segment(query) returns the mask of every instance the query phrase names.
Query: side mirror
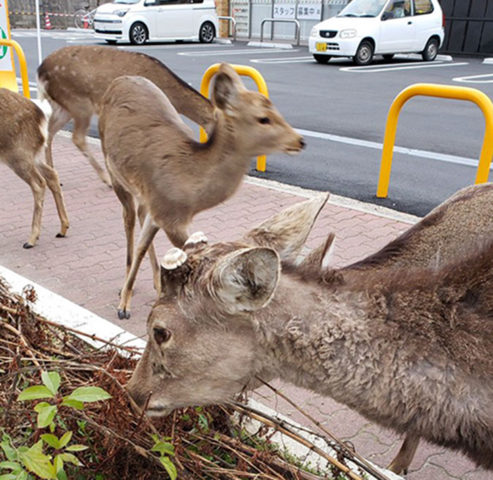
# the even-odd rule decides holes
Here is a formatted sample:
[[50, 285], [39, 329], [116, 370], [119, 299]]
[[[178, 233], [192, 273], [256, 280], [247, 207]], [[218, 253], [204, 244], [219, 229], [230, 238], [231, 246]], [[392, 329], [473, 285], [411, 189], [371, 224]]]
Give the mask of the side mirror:
[[385, 21], [389, 19], [393, 18], [393, 16], [392, 12], [389, 12], [387, 11], [383, 13], [381, 19], [383, 21]]

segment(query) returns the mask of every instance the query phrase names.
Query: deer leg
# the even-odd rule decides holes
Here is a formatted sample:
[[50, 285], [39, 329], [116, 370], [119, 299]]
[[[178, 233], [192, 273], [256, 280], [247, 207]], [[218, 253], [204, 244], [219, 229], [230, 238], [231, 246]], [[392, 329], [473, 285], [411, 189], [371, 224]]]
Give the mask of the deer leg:
[[53, 110], [48, 123], [48, 133], [45, 151], [46, 163], [53, 168], [52, 148], [52, 144], [54, 137], [59, 130], [69, 121], [71, 117], [70, 113], [57, 104], [50, 102]]
[[130, 318], [130, 313], [129, 309], [133, 286], [134, 284], [137, 272], [144, 257], [155, 236], [159, 229], [153, 222], [150, 215], [146, 215], [139, 239], [135, 256], [133, 258], [132, 264], [124, 285], [122, 289], [120, 303], [118, 309], [118, 317], [121, 319]]
[[[157, 292], [161, 292], [161, 278], [159, 265], [153, 243], [151, 243], [148, 250], [151, 266], [153, 273], [153, 279], [154, 287]], [[146, 210], [144, 205], [138, 205], [138, 215], [141, 228], [143, 226], [146, 214]]]
[[60, 232], [55, 236], [58, 238], [65, 237], [67, 231], [69, 227], [69, 222], [64, 201], [62, 192], [60, 186], [58, 175], [55, 169], [44, 163], [40, 163], [36, 165], [53, 195], [61, 225]]
[[405, 439], [398, 453], [391, 463], [387, 468], [391, 471], [398, 474], [407, 474], [408, 469], [411, 462], [414, 456], [419, 443], [419, 436], [408, 434]]
[[134, 251], [134, 239], [135, 221], [136, 217], [134, 200], [132, 195], [127, 191], [118, 183], [114, 180], [113, 182], [114, 190], [122, 205], [124, 226], [127, 244], [126, 255], [126, 278], [128, 278], [133, 259]]
[[43, 205], [46, 183], [34, 165], [34, 162], [30, 159], [19, 155], [8, 159], [7, 163], [21, 179], [25, 181], [30, 187], [32, 191], [34, 202], [34, 208], [32, 220], [31, 233], [28, 242], [24, 243], [23, 248], [29, 249], [33, 247], [38, 239], [40, 234]]
[[102, 167], [99, 164], [90, 151], [86, 141], [87, 132], [90, 124], [91, 114], [86, 116], [81, 116], [74, 118], [74, 126], [72, 138], [73, 142], [89, 161], [92, 166], [96, 171], [101, 180], [106, 184], [111, 187], [111, 181], [108, 172]]

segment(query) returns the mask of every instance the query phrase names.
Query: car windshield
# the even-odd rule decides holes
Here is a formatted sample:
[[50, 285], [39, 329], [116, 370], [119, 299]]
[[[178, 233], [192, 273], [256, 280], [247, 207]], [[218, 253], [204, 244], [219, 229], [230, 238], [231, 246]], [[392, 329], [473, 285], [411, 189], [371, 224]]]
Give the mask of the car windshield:
[[116, 0], [112, 3], [119, 4], [135, 4], [139, 2], [141, 0]]
[[341, 17], [375, 17], [380, 14], [383, 8], [387, 2], [387, 0], [353, 0], [336, 16]]

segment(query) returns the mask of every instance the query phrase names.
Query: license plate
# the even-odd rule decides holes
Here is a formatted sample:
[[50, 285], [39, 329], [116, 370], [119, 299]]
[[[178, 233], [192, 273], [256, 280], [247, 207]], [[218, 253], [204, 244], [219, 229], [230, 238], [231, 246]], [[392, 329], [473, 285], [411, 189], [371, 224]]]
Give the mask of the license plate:
[[316, 50], [320, 52], [326, 52], [327, 50], [327, 44], [324, 42], [316, 42]]

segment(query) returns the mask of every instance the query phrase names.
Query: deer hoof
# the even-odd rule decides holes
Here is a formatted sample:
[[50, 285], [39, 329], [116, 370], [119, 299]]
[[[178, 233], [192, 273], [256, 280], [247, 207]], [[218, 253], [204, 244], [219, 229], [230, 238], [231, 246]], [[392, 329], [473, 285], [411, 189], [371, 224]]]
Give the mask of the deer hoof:
[[28, 242], [27, 242], [23, 244], [23, 248], [26, 249], [30, 249], [34, 247], [34, 245]]
[[129, 319], [131, 315], [130, 316], [130, 312], [123, 309], [119, 309], [118, 312], [118, 317], [120, 320]]
[[57, 233], [56, 236], [56, 238], [65, 238], [66, 236], [66, 235], [61, 233]]

